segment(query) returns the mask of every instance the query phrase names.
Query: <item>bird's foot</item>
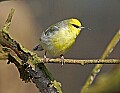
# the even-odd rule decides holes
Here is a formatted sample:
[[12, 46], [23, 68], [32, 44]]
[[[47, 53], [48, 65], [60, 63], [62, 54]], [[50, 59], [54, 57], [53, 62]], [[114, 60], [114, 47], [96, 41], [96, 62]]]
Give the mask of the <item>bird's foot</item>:
[[61, 60], [59, 61], [62, 63], [62, 67], [65, 63], [64, 60], [64, 56], [63, 55], [59, 55], [61, 56]]
[[44, 58], [43, 59], [43, 63], [47, 61], [46, 52], [45, 50]]
[[47, 59], [46, 55], [44, 55], [43, 62], [43, 63], [47, 61]]

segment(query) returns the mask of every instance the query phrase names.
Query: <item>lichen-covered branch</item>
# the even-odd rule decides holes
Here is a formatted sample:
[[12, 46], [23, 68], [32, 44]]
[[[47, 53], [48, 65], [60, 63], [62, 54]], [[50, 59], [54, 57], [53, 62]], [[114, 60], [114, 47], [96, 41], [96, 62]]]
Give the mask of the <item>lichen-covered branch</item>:
[[[87, 93], [87, 91], [89, 87], [92, 83], [96, 76], [100, 71], [103, 65], [104, 64], [97, 64], [93, 69], [91, 73], [86, 82], [81, 91], [81, 93]], [[115, 35], [111, 41], [108, 45], [106, 49], [101, 57], [101, 61], [102, 60], [108, 57], [109, 55], [113, 50], [113, 49], [119, 41], [120, 39], [120, 28], [117, 33]]]
[[8, 58], [8, 63], [10, 63], [10, 62], [15, 64], [18, 69], [19, 73], [20, 73], [20, 77], [26, 82], [30, 81], [30, 79], [34, 82], [40, 91], [40, 92], [45, 93], [62, 93], [61, 86], [61, 84], [54, 79], [51, 73], [50, 73], [42, 62], [40, 62], [40, 58], [34, 53], [33, 53], [26, 49], [22, 47], [22, 45], [20, 44], [11, 37], [8, 31], [10, 26], [14, 11], [14, 9], [11, 9], [11, 11], [6, 21], [4, 26], [0, 32], [0, 44], [4, 47], [3, 50], [6, 54], [7, 52]]
[[[64, 63], [67, 64], [78, 64], [82, 65], [93, 64], [120, 64], [120, 59], [96, 59], [86, 60], [82, 60], [68, 59], [64, 59]], [[61, 64], [60, 59], [58, 58], [54, 59], [48, 58], [45, 59], [47, 60], [43, 63], [57, 63]], [[4, 55], [0, 55], [0, 60], [7, 60], [8, 59], [7, 54], [2, 54]], [[44, 59], [45, 58], [39, 58], [39, 60], [41, 63]], [[35, 64], [39, 63], [40, 62], [35, 62]], [[0, 54], [1, 54], [1, 53], [0, 52]]]
[[[65, 64], [79, 64], [83, 65], [90, 64], [120, 64], [120, 60], [118, 59], [105, 59], [107, 60], [98, 59], [84, 60], [78, 60], [70, 59], [66, 59], [64, 60]], [[60, 63], [60, 59], [49, 59], [49, 57], [45, 63]]]

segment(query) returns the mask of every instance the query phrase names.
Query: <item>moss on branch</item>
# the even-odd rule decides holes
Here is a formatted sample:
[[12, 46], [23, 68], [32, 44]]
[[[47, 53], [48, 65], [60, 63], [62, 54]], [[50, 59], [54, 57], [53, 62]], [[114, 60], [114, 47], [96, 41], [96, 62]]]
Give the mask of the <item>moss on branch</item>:
[[[11, 12], [10, 12], [8, 17], [5, 23], [5, 24], [0, 32], [0, 43], [4, 48], [5, 46], [5, 48], [4, 52], [7, 53], [8, 57], [7, 56], [8, 60], [8, 63], [10, 63], [10, 62], [15, 64], [18, 69], [18, 70], [23, 81], [27, 82], [31, 80], [30, 79], [35, 83], [39, 90], [43, 93], [58, 93], [56, 92], [62, 93], [61, 86], [61, 84], [54, 79], [52, 75], [45, 66], [41, 61], [40, 63], [40, 61], [36, 54], [31, 52], [25, 48], [19, 43], [13, 39], [10, 35], [8, 31], [11, 24], [11, 21], [15, 10], [13, 9], [11, 9]], [[55, 86], [56, 84], [57, 82], [57, 86]], [[54, 83], [55, 81], [55, 85]]]

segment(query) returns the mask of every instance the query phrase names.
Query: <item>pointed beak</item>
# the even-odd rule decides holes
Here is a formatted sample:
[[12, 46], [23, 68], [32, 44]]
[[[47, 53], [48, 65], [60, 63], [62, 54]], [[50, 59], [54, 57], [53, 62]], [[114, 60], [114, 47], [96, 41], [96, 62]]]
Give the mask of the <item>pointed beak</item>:
[[86, 27], [80, 26], [79, 29], [80, 30], [85, 28]]
[[86, 27], [81, 26], [80, 29], [84, 29]]
[[92, 29], [82, 26], [81, 25], [80, 30], [82, 29], [86, 29], [90, 30]]

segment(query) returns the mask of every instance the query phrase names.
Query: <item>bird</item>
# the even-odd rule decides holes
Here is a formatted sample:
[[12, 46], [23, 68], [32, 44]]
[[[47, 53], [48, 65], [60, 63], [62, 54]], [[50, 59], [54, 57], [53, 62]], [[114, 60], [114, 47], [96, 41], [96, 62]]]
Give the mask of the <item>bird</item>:
[[57, 24], [54, 24], [49, 27], [44, 31], [43, 32], [41, 36], [40, 37], [40, 43], [32, 49], [35, 51], [40, 51], [44, 50], [45, 51], [44, 58], [45, 60], [46, 58], [46, 53], [48, 53], [52, 55], [53, 57], [57, 57], [60, 56], [61, 58], [62, 66], [64, 63], [64, 55], [72, 46], [75, 42], [78, 35], [80, 34], [81, 30], [81, 29], [86, 28], [80, 24], [82, 23], [77, 19], [75, 18], [68, 18], [70, 19], [66, 19], [56, 23]]

